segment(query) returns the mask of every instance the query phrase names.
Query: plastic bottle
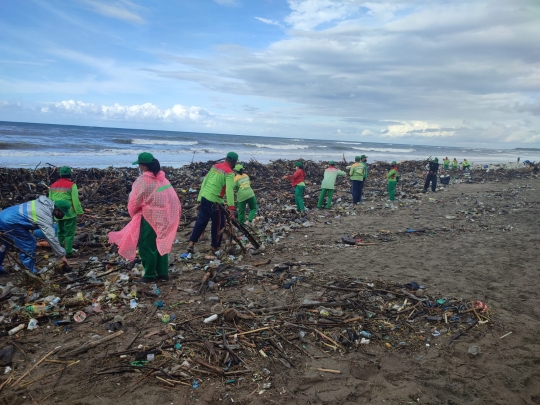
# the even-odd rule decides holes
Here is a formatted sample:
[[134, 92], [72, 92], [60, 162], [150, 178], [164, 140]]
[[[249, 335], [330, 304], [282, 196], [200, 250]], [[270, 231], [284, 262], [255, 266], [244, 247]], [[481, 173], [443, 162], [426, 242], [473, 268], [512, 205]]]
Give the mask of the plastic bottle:
[[204, 319], [203, 323], [209, 323], [214, 321], [218, 319], [218, 315], [216, 314], [214, 314], [209, 317]]
[[359, 335], [360, 333], [360, 335], [365, 337], [369, 339], [371, 336], [372, 335], [368, 332], [364, 331], [360, 331]]
[[56, 306], [59, 302], [62, 299], [59, 297], [54, 298], [51, 302], [51, 305], [54, 306]]
[[25, 328], [25, 324], [20, 324], [20, 325], [12, 329], [8, 332], [9, 335], [13, 335], [17, 333], [23, 329]]
[[37, 328], [38, 322], [36, 319], [32, 318], [31, 320], [30, 318], [27, 328], [29, 330], [33, 330]]
[[131, 309], [135, 309], [138, 305], [137, 301], [135, 299], [131, 299], [130, 302], [130, 307]]

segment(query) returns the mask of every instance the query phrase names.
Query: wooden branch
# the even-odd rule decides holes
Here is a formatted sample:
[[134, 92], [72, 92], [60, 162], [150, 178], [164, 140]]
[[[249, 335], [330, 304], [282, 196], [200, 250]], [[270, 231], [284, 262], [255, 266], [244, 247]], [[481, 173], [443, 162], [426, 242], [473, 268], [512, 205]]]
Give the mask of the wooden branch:
[[113, 339], [123, 334], [125, 332], [121, 330], [103, 338], [87, 344], [80, 347], [76, 349], [66, 353], [61, 356], [59, 356], [63, 358], [73, 356], [87, 351], [105, 342]]
[[25, 377], [34, 369], [37, 367], [50, 356], [58, 351], [59, 348], [55, 348], [57, 349], [54, 349], [48, 353], [43, 357], [33, 366], [27, 371], [16, 381], [12, 385], [12, 387], [14, 387], [18, 385], [22, 380]]

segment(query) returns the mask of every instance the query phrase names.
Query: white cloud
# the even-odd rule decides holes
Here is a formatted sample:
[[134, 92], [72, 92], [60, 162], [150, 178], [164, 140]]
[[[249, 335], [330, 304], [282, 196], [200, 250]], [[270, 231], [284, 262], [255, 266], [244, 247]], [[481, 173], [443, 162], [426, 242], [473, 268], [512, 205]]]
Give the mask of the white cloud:
[[239, 5], [239, 1], [237, 0], [214, 0], [214, 2], [220, 5], [232, 7], [235, 7]]
[[0, 108], [19, 108], [22, 106], [20, 102], [11, 102], [3, 100], [0, 100]]
[[382, 136], [391, 138], [410, 137], [449, 137], [454, 135], [455, 130], [451, 129], [444, 129], [436, 124], [431, 124], [421, 121], [413, 121], [411, 122], [403, 122], [399, 124], [389, 125], [386, 130], [381, 131]]
[[364, 136], [370, 136], [374, 134], [371, 130], [366, 129], [362, 131], [361, 135]]
[[128, 0], [119, 0], [114, 3], [95, 0], [80, 0], [85, 4], [89, 6], [93, 11], [104, 16], [118, 19], [134, 23], [141, 24], [145, 23], [145, 20], [134, 11], [139, 10], [143, 8]]
[[177, 104], [170, 108], [166, 109], [162, 109], [151, 103], [147, 103], [138, 105], [125, 106], [117, 103], [108, 106], [82, 102], [82, 101], [67, 100], [59, 102], [50, 103], [40, 109], [42, 113], [68, 113], [83, 116], [95, 116], [99, 118], [110, 120], [141, 121], [157, 121], [171, 123], [171, 122], [188, 121], [202, 122], [210, 118], [211, 114], [205, 110], [199, 107], [188, 107]]
[[332, 1], [334, 0], [288, 0], [288, 4], [292, 11], [290, 15], [285, 18], [286, 22], [296, 29], [307, 30], [313, 29], [321, 24], [343, 19], [355, 11], [357, 7], [354, 1], [348, 0]]
[[[355, 19], [361, 21], [365, 24], [371, 24], [375, 21], [385, 21], [390, 20], [395, 17], [396, 11], [403, 9], [411, 5], [407, 2], [396, 0], [376, 1], [370, 0], [288, 0], [288, 2], [291, 12], [284, 20], [295, 29], [304, 30], [312, 30], [324, 24], [335, 23], [351, 19]], [[368, 23], [365, 17], [367, 17], [372, 21]], [[416, 4], [423, 1], [415, 0]]]
[[253, 17], [256, 19], [264, 23], [269, 25], [273, 25], [277, 26], [282, 27], [282, 24], [277, 21], [263, 18], [259, 17]]

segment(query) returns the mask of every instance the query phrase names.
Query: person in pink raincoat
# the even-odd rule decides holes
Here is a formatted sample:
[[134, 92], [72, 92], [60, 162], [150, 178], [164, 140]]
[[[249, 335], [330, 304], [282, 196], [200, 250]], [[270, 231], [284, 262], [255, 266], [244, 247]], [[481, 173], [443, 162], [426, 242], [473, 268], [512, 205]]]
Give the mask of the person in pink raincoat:
[[165, 173], [161, 170], [159, 162], [152, 154], [145, 152], [138, 155], [138, 160], [132, 164], [138, 164], [142, 173], [133, 184], [128, 203], [128, 211], [132, 219], [121, 231], [109, 233], [109, 242], [118, 245], [118, 253], [129, 260], [134, 260], [136, 256], [136, 248], [138, 247], [145, 275], [138, 281], [145, 282], [153, 282], [157, 280], [168, 280], [168, 254], [172, 249], [181, 215], [181, 205], [178, 197], [173, 187], [165, 177]]

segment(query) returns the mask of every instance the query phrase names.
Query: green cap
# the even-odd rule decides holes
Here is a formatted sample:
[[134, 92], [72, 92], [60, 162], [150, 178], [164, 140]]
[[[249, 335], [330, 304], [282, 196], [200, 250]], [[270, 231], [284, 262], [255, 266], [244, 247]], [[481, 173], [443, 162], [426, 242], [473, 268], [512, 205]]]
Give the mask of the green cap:
[[297, 167], [303, 167], [303, 163], [299, 161], [298, 161], [296, 162], [295, 162], [294, 166]]
[[226, 155], [227, 159], [228, 159], [232, 161], [237, 161], [238, 159], [238, 154], [234, 152], [230, 152]]
[[360, 159], [367, 158], [367, 156], [366, 155], [362, 155], [361, 154]]
[[132, 163], [133, 165], [142, 164], [148, 164], [153, 162], [154, 158], [152, 154], [147, 152], [143, 152], [138, 155], [138, 160]]
[[57, 200], [59, 201], [55, 201], [54, 206], [61, 211], [66, 215], [69, 214], [71, 208], [71, 204], [68, 201], [64, 200]]
[[244, 168], [241, 164], [237, 164], [236, 166], [235, 164], [234, 171], [239, 171], [243, 169]]
[[72, 171], [70, 167], [66, 166], [62, 166], [60, 169], [60, 175], [62, 176], [67, 175], [71, 175], [72, 173]]
[[436, 156], [434, 159], [434, 163], [438, 163], [438, 159]]
[[355, 159], [355, 161], [360, 161], [361, 159], [361, 157], [360, 156], [356, 156]]
[[391, 165], [392, 164], [393, 165], [397, 165], [397, 162], [396, 161], [392, 161]]
[[332, 160], [328, 162], [328, 164], [333, 166], [333, 165], [336, 163]]

